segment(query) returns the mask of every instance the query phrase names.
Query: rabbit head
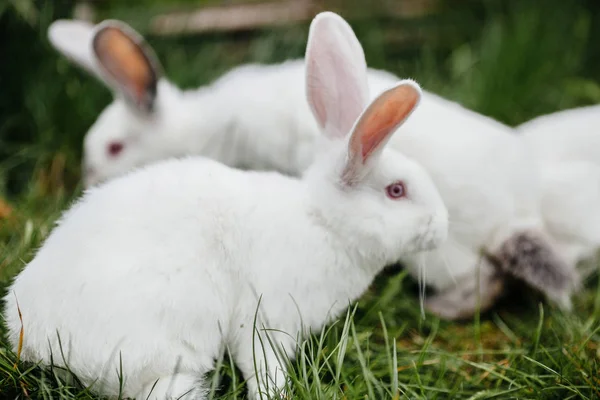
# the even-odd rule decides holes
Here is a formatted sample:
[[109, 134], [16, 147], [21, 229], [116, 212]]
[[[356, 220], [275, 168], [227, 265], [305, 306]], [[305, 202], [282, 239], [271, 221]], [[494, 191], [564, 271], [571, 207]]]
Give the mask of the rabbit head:
[[[388, 254], [387, 262], [397, 262], [401, 254], [435, 247], [446, 238], [447, 230], [447, 211], [435, 186], [426, 171], [419, 165], [400, 153], [385, 148], [390, 137], [418, 105], [421, 95], [420, 87], [412, 80], [404, 80], [382, 93], [369, 104], [366, 62], [362, 48], [350, 26], [336, 14], [325, 12], [317, 16], [311, 25], [306, 54], [306, 88], [309, 105], [323, 134], [313, 164], [305, 173], [313, 197], [317, 199], [329, 226], [339, 230], [346, 239], [355, 236], [361, 242], [359, 248], [380, 249], [382, 254]], [[372, 241], [374, 246], [365, 246], [364, 240]]]
[[51, 25], [48, 31], [49, 41], [55, 48], [73, 62], [101, 80], [114, 94], [114, 101], [106, 107], [86, 134], [84, 141], [83, 178], [85, 186], [94, 185], [123, 172], [163, 157], [165, 144], [163, 139], [165, 128], [168, 123], [165, 117], [165, 109], [175, 103], [181, 95], [181, 91], [165, 79], [161, 79], [161, 67], [154, 53], [139, 34], [121, 21], [107, 20], [95, 26], [84, 21], [58, 20]]

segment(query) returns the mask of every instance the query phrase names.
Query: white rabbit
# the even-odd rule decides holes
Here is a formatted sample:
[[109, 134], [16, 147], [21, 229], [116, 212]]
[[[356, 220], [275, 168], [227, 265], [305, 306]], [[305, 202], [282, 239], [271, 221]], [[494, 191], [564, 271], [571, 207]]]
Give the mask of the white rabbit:
[[[96, 76], [115, 92], [115, 99], [100, 115], [85, 137], [83, 171], [85, 185], [90, 186], [127, 172], [133, 169], [165, 158], [199, 154], [235, 167], [262, 170], [275, 170], [292, 175], [300, 175], [312, 161], [312, 148], [319, 129], [307, 105], [304, 84], [304, 60], [292, 60], [276, 65], [250, 64], [235, 68], [212, 84], [199, 89], [183, 91], [162, 76], [160, 65], [154, 53], [139, 34], [121, 21], [105, 21], [97, 26], [81, 21], [57, 20], [49, 27], [48, 36], [51, 44], [71, 60]], [[379, 88], [378, 93], [396, 83], [398, 78], [381, 71], [369, 71], [369, 81]]]
[[[418, 159], [430, 170], [450, 211], [452, 222], [450, 239], [443, 249], [421, 261], [405, 260], [410, 272], [417, 277], [420, 264], [427, 266], [427, 283], [441, 293], [427, 301], [427, 309], [445, 318], [467, 317], [479, 308], [485, 311], [502, 294], [507, 275], [522, 279], [566, 307], [576, 278], [569, 267], [554, 252], [552, 243], [543, 230], [537, 187], [537, 180], [527, 153], [510, 128], [433, 94], [424, 91], [420, 107], [404, 129], [407, 135], [393, 139], [391, 145], [398, 150]], [[126, 172], [129, 168], [163, 158], [191, 153], [211, 157], [232, 166], [256, 169], [274, 169], [294, 175], [300, 174], [312, 160], [314, 143], [319, 134], [319, 129], [305, 101], [306, 92], [302, 84], [305, 66], [301, 59], [274, 66], [249, 65], [235, 69], [209, 87], [197, 91], [181, 92], [163, 78], [159, 82], [159, 92], [152, 116], [137, 117], [131, 106], [134, 102], [117, 99], [103, 113], [86, 137], [85, 150], [87, 163], [95, 174], [87, 174], [89, 184]], [[95, 29], [89, 25], [88, 52], [97, 56], [80, 56], [81, 60], [89, 59], [100, 76], [106, 60], [125, 69], [132, 64], [144, 66], [145, 76], [159, 76], [156, 60], [139, 35], [122, 23], [108, 20]], [[399, 79], [386, 71], [368, 69], [368, 78], [372, 99]], [[49, 32], [55, 43], [63, 43], [62, 53], [83, 54], [77, 46], [58, 40], [72, 30], [72, 21], [56, 21]], [[107, 32], [128, 45], [129, 53], [111, 51], [109, 46], [98, 47], [98, 42]], [[117, 157], [109, 157], [111, 142], [129, 142]], [[142, 86], [133, 79], [121, 79], [121, 87]], [[350, 27], [347, 35], [361, 47]], [[101, 78], [118, 89], [110, 79]], [[475, 280], [480, 266], [480, 281]], [[169, 97], [162, 92], [178, 94]], [[132, 58], [136, 63], [124, 62]]]
[[145, 398], [154, 386], [150, 399], [174, 398], [189, 393], [185, 398], [204, 399], [202, 379], [222, 350], [227, 348], [246, 378], [251, 399], [270, 382], [271, 390], [280, 391], [285, 381], [285, 363], [278, 359], [277, 349], [292, 357], [298, 337], [336, 317], [369, 286], [376, 273], [406, 254], [439, 246], [447, 236], [447, 211], [430, 177], [419, 165], [399, 153], [384, 148], [393, 132], [411, 113], [421, 98], [418, 84], [406, 79], [384, 92], [369, 105], [364, 54], [340, 16], [322, 12], [311, 24], [307, 49], [306, 81], [309, 103], [325, 137], [318, 147], [315, 161], [300, 180], [271, 172], [244, 172], [205, 158], [188, 158], [157, 163], [90, 189], [63, 217], [34, 258], [16, 278], [5, 298], [5, 317], [11, 346], [17, 348], [21, 326], [18, 309], [22, 312], [24, 338], [21, 358], [27, 361], [67, 365], [86, 384], [96, 381], [92, 389], [103, 395], [117, 396], [120, 385], [118, 374], [121, 364], [124, 378], [121, 395]]
[[[426, 308], [437, 315], [450, 319], [469, 317], [478, 309], [484, 311], [490, 308], [505, 291], [508, 281], [515, 279], [521, 280], [545, 294], [548, 299], [569, 310], [571, 306], [570, 297], [579, 284], [579, 277], [574, 264], [568, 261], [545, 226], [542, 214], [539, 176], [528, 145], [510, 127], [428, 92], [424, 92], [419, 107], [390, 142], [390, 146], [422, 164], [431, 176], [448, 208], [450, 223], [448, 240], [440, 247], [426, 254], [420, 254], [404, 259], [404, 264], [415, 278], [426, 272], [424, 281], [438, 292], [426, 300]], [[371, 83], [371, 89], [375, 92], [382, 89], [376, 84], [385, 84], [385, 75], [381, 75], [382, 79]]]
[[593, 259], [600, 247], [600, 106], [588, 106], [540, 116], [517, 127], [517, 131], [525, 138], [534, 153], [540, 173], [542, 185], [542, 209], [546, 224], [568, 262], [574, 264]]
[[421, 163], [431, 175], [448, 209], [450, 222], [449, 239], [439, 248], [429, 253], [408, 258], [404, 263], [414, 276], [422, 266], [427, 275], [425, 281], [436, 289], [436, 295], [425, 300], [427, 309], [443, 317], [451, 319], [469, 317], [479, 308], [483, 311], [491, 307], [503, 292], [508, 278], [517, 278], [540, 290], [550, 299], [566, 309], [570, 309], [570, 297], [578, 282], [578, 277], [573, 265], [566, 261], [555, 246], [553, 239], [546, 231], [541, 211], [538, 175], [528, 147], [511, 129], [495, 121], [440, 98], [427, 102], [426, 98], [433, 95], [425, 93], [420, 107], [401, 129], [400, 134], [393, 138], [389, 145]]

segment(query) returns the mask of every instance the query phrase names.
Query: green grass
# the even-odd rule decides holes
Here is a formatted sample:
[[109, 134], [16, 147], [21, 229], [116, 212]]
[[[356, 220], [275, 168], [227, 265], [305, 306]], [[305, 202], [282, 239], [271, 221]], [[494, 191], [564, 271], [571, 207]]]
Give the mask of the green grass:
[[[413, 398], [445, 399], [450, 398], [508, 398], [563, 399], [574, 398], [591, 399], [600, 397], [600, 292], [595, 276], [576, 298], [574, 315], [565, 315], [544, 305], [534, 296], [521, 296], [501, 305], [493, 312], [471, 321], [456, 323], [443, 322], [430, 315], [422, 320], [414, 284], [398, 271], [390, 270], [378, 279], [359, 303], [352, 318], [343, 318], [302, 344], [298, 359], [294, 362], [291, 375], [294, 398], [306, 399]], [[14, 220], [2, 225], [2, 285], [20, 268], [51, 229], [53, 221], [65, 204], [64, 199], [53, 203], [39, 199], [18, 207]], [[16, 354], [4, 349], [0, 355], [0, 392], [3, 398], [28, 398], [93, 399], [90, 393], [58, 378], [55, 374], [30, 365], [20, 364], [15, 368]], [[225, 358], [209, 381], [215, 383], [216, 398], [231, 399], [244, 393], [241, 378], [229, 360]]]
[[[491, 312], [460, 323], [443, 322], [430, 315], [422, 318], [415, 282], [398, 270], [390, 269], [380, 276], [350, 313], [303, 343], [290, 370], [293, 398], [304, 399], [490, 399], [600, 399], [600, 277], [595, 273], [575, 297], [573, 313], [565, 314], [544, 304], [535, 294], [518, 292]], [[600, 101], [600, 49], [600, 6], [592, 1], [548, 0], [542, 5], [534, 0], [506, 1], [479, 1], [452, 2], [439, 16], [404, 23], [399, 29], [394, 21], [358, 21], [355, 27], [371, 65], [416, 78], [423, 86], [512, 125], [543, 113]], [[63, 210], [78, 196], [80, 148], [82, 135], [111, 97], [101, 85], [55, 54], [45, 41], [45, 30], [52, 19], [69, 16], [70, 2], [29, 1], [36, 9], [20, 6], [27, 19], [10, 7], [0, 6], [0, 36], [12, 38], [4, 50], [11, 62], [0, 62], [0, 200], [5, 198], [14, 210], [10, 218], [0, 220], [0, 288], [3, 294], [11, 279], [33, 256]], [[150, 38], [171, 79], [186, 88], [208, 82], [236, 64], [251, 61], [274, 62], [303, 55], [307, 26], [293, 26], [270, 31], [231, 35], [218, 34], [194, 38]], [[90, 391], [77, 386], [76, 380], [63, 378], [57, 371], [16, 362], [18, 357], [0, 340], [0, 399], [95, 399]], [[244, 398], [244, 382], [226, 354], [209, 377], [215, 399]], [[397, 29], [426, 34], [427, 40], [402, 46], [389, 46]], [[121, 2], [109, 2], [103, 12], [108, 12]]]
[[[503, 303], [493, 312], [472, 320], [459, 323], [444, 322], [430, 315], [422, 318], [415, 284], [403, 273], [391, 269], [383, 274], [349, 314], [303, 343], [297, 360], [292, 362], [291, 385], [295, 399], [377, 399], [410, 398], [447, 399], [451, 398], [588, 399], [600, 398], [600, 292], [595, 275], [588, 283], [585, 290], [576, 296], [573, 315], [566, 315], [545, 305], [535, 295], [522, 295]], [[51, 229], [53, 220], [64, 205], [63, 200], [53, 204], [38, 200], [17, 208], [15, 220], [2, 226], [2, 285], [20, 268]], [[0, 352], [0, 398], [69, 399], [95, 399], [91, 393], [76, 386], [73, 380], [60, 379], [56, 372], [21, 363], [15, 368], [16, 354], [6, 349]], [[209, 377], [216, 399], [243, 398], [244, 390], [242, 380], [229, 358], [223, 357], [217, 371]]]

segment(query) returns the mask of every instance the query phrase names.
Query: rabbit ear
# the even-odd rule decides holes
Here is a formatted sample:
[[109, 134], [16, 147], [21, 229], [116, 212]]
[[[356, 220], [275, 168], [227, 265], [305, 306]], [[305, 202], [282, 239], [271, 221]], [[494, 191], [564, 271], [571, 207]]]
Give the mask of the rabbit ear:
[[363, 50], [354, 33], [346, 21], [338, 15], [331, 12], [324, 12], [317, 15], [311, 23], [306, 53], [306, 89], [308, 101], [312, 111], [324, 134], [331, 138], [341, 138], [346, 136], [368, 101], [367, 68]]
[[154, 102], [156, 97], [157, 83], [161, 73], [160, 65], [153, 51], [145, 42], [142, 36], [122, 22], [114, 20], [107, 20], [98, 25], [92, 40], [92, 49], [101, 71], [107, 77], [108, 83], [117, 90], [137, 109], [144, 112], [149, 112], [153, 110]]
[[403, 80], [394, 87], [385, 91], [378, 96], [361, 115], [353, 129], [348, 146], [348, 160], [342, 176], [344, 182], [351, 184], [361, 179], [378, 157], [385, 145], [396, 130], [410, 115], [417, 106], [421, 97], [421, 90], [418, 84], [409, 80]]
[[98, 71], [94, 63], [94, 56], [91, 48], [91, 44], [94, 30], [94, 25], [85, 21], [75, 20], [56, 20], [49, 26], [47, 34], [49, 41], [54, 48], [65, 56], [70, 60], [90, 73], [98, 76]]

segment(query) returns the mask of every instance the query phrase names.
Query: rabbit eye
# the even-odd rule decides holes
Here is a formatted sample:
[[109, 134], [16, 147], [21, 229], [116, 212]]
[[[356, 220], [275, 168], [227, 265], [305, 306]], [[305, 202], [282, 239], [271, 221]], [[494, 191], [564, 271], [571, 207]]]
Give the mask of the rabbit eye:
[[387, 196], [392, 199], [399, 199], [405, 197], [406, 197], [406, 191], [405, 186], [403, 182], [396, 182], [387, 186], [386, 189]]
[[124, 147], [123, 143], [121, 142], [111, 142], [108, 146], [108, 151], [109, 155], [113, 157], [116, 156], [121, 153]]

